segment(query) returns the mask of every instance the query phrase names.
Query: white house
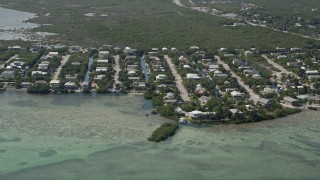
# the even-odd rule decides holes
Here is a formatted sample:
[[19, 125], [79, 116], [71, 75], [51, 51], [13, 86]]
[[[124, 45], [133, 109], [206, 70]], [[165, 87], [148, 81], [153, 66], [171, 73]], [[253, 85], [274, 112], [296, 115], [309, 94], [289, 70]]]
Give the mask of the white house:
[[50, 83], [50, 87], [55, 89], [56, 88], [60, 88], [60, 80], [51, 80]]
[[186, 76], [187, 80], [188, 79], [198, 80], [201, 79], [198, 74], [192, 73], [188, 73]]
[[108, 58], [110, 53], [108, 52], [110, 51], [99, 51], [99, 56], [98, 54], [99, 58], [100, 59], [104, 59]]
[[156, 76], [156, 81], [163, 80], [167, 78], [166, 75], [160, 74]]

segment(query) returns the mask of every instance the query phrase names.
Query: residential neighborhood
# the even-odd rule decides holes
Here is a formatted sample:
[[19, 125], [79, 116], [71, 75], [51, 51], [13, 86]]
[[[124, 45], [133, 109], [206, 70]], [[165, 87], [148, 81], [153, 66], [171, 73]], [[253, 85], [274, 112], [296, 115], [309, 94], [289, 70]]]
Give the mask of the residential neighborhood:
[[319, 49], [315, 48], [306, 50], [296, 47], [289, 48], [275, 47], [273, 51], [263, 52], [256, 48], [246, 49], [230, 49], [222, 47], [213, 51], [203, 50], [197, 46], [191, 46], [187, 49], [181, 50], [174, 48], [151, 48], [145, 52], [129, 47], [120, 48], [106, 45], [96, 48], [86, 48], [75, 46], [54, 48], [50, 47], [40, 47], [35, 45], [31, 48], [13, 46], [2, 52], [0, 76], [2, 90], [21, 90], [30, 93], [46, 94], [51, 93], [57, 94], [64, 93], [125, 93], [144, 94], [146, 99], [151, 99], [155, 109], [152, 113], [159, 113], [166, 117], [196, 123], [229, 122], [236, 123], [251, 122], [277, 118], [298, 112], [302, 109], [319, 107], [320, 101], [320, 72]]

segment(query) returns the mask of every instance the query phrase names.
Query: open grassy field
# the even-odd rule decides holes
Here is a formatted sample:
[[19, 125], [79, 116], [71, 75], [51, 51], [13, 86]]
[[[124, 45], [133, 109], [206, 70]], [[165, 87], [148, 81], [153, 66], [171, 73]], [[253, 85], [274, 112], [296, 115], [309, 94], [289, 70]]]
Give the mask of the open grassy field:
[[172, 0], [92, 0], [88, 1], [82, 0], [46, 0], [42, 1], [32, 0], [0, 0], [0, 4], [2, 4], [9, 8], [37, 13], [40, 17], [32, 21], [43, 24], [51, 24], [54, 26], [41, 26], [39, 30], [57, 33], [63, 36], [64, 41], [71, 44], [93, 45], [110, 44], [121, 46], [132, 46], [138, 48], [163, 47], [163, 46], [170, 47], [184, 48], [192, 45], [196, 45], [210, 49], [222, 47], [233, 48], [242, 48], [257, 47], [266, 49], [278, 46], [289, 47], [293, 46], [304, 47], [306, 43], [312, 41], [300, 37], [273, 31], [257, 27], [223, 27], [232, 20], [221, 18], [179, 7], [173, 4]]

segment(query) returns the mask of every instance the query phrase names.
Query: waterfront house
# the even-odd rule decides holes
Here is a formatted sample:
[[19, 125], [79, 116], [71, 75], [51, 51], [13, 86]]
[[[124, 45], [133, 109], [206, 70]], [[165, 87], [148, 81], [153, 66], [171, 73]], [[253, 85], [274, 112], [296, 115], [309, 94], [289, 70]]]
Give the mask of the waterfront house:
[[32, 86], [33, 84], [30, 82], [22, 82], [21, 84], [21, 88], [28, 88]]
[[298, 106], [299, 104], [298, 105], [298, 100], [287, 96], [283, 98], [284, 103], [290, 105], [294, 106]]
[[65, 89], [71, 89], [69, 90], [76, 89], [77, 88], [76, 84], [73, 82], [66, 82], [64, 85]]
[[203, 112], [201, 111], [196, 111], [198, 110], [190, 112], [188, 114], [189, 118], [194, 119], [199, 119], [203, 117]]
[[44, 86], [48, 84], [48, 82], [44, 80], [39, 80], [35, 82], [35, 85], [40, 86]]
[[60, 88], [60, 80], [51, 80], [50, 83], [50, 87], [54, 89]]
[[0, 76], [1, 79], [6, 80], [13, 79], [14, 77], [14, 72], [12, 71], [4, 71]]
[[89, 82], [82, 82], [81, 84], [82, 90], [86, 90], [89, 89]]
[[243, 113], [243, 112], [235, 108], [233, 109], [229, 109], [229, 111], [232, 115], [236, 115], [237, 114], [242, 115]]

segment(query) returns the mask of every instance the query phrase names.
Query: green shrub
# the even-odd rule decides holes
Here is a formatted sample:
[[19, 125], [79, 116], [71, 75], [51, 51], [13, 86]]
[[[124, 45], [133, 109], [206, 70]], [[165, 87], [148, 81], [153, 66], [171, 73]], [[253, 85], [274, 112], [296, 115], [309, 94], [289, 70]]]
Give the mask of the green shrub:
[[154, 142], [158, 142], [163, 141], [170, 137], [171, 136], [173, 136], [178, 128], [179, 128], [179, 124], [177, 123], [164, 123], [152, 133], [151, 137], [148, 138], [149, 141]]

